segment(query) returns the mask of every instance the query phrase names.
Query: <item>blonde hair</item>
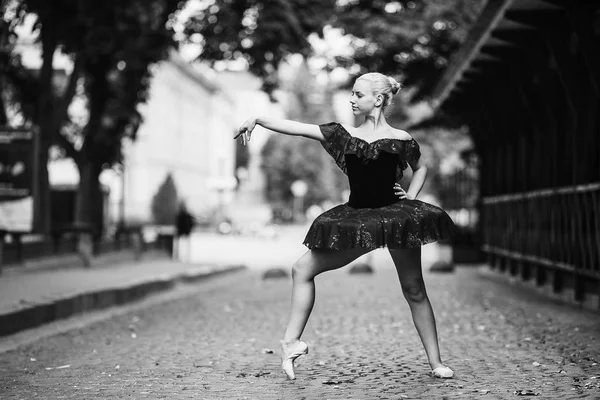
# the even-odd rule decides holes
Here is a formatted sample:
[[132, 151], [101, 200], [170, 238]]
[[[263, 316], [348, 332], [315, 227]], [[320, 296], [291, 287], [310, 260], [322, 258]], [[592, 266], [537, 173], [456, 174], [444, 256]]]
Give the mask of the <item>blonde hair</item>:
[[372, 90], [375, 95], [383, 94], [384, 99], [382, 105], [382, 113], [393, 103], [393, 96], [401, 89], [401, 84], [391, 77], [389, 77], [380, 73], [374, 72], [364, 74], [358, 77], [357, 80], [364, 79], [371, 83]]

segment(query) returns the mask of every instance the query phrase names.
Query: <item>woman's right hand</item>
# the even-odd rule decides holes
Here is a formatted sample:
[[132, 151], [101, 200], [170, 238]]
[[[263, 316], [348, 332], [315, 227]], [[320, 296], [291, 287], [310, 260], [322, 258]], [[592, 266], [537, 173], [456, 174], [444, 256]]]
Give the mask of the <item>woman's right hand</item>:
[[405, 190], [401, 187], [400, 183], [395, 183], [394, 187], [395, 193], [401, 199], [411, 199]]
[[251, 135], [252, 132], [256, 125], [256, 119], [254, 118], [250, 118], [241, 125], [238, 129], [237, 133], [234, 137], [234, 140], [241, 136], [242, 143], [244, 146], [250, 141]]

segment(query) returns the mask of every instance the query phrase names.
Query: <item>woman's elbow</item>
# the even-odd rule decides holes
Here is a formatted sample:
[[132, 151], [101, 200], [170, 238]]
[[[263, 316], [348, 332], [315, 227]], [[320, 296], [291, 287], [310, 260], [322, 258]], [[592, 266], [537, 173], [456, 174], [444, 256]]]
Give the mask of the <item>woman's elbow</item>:
[[415, 167], [417, 168], [413, 168], [413, 174], [418, 172], [420, 174], [426, 175], [428, 171], [427, 167], [424, 165], [419, 165]]

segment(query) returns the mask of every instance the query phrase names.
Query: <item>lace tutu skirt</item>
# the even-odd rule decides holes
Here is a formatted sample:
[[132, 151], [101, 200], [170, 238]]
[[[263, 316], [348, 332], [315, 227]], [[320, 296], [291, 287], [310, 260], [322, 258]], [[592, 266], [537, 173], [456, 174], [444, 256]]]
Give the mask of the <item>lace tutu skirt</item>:
[[375, 208], [354, 208], [345, 204], [339, 205], [323, 213], [316, 218], [310, 227], [303, 243], [310, 249], [328, 249], [339, 250], [355, 248], [375, 249], [383, 246], [391, 249], [414, 248], [439, 240], [449, 239], [454, 233], [456, 228], [450, 217], [439, 207], [417, 200], [409, 200], [405, 199], [386, 206]]

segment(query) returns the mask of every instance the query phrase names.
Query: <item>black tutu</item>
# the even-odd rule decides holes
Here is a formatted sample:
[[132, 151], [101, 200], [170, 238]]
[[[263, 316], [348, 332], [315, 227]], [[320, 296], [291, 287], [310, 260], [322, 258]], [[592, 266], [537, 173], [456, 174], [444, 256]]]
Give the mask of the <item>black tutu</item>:
[[394, 192], [393, 185], [401, 179], [403, 171], [409, 164], [419, 159], [420, 151], [416, 141], [385, 138], [370, 143], [351, 135], [338, 123], [319, 125], [326, 141], [321, 143], [325, 149], [334, 159], [339, 167], [348, 175], [351, 192], [348, 203], [337, 206], [319, 215], [311, 225], [303, 243], [310, 249], [328, 249], [339, 250], [355, 248], [375, 249], [382, 247], [393, 249], [414, 248], [439, 240], [452, 238], [456, 228], [452, 220], [441, 208], [418, 200], [398, 199]]
[[455, 230], [454, 224], [448, 215], [439, 207], [417, 200], [401, 200], [397, 202], [380, 208], [353, 208], [346, 204], [339, 205], [318, 216], [312, 224], [303, 243], [309, 248], [322, 248], [340, 250], [360, 247], [371, 249], [386, 247], [393, 249], [402, 248], [415, 248], [438, 240], [450, 238]]

